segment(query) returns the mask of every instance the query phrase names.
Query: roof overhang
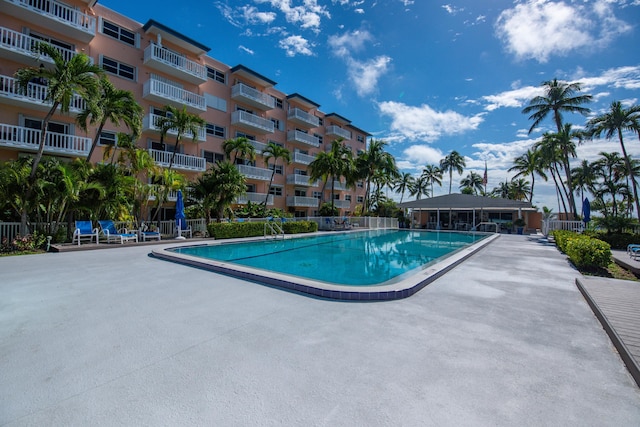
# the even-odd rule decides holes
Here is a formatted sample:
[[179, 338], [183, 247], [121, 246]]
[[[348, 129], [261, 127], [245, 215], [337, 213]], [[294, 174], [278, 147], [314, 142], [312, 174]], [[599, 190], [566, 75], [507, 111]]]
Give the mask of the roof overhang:
[[231, 74], [240, 76], [257, 83], [266, 88], [275, 86], [278, 83], [260, 74], [241, 64], [239, 64], [230, 69]]
[[150, 19], [143, 27], [145, 34], [161, 35], [162, 39], [167, 41], [197, 56], [203, 55], [210, 51], [210, 48], [176, 31], [154, 20]]
[[429, 210], [464, 210], [509, 211], [538, 211], [532, 206], [530, 202], [526, 202], [507, 199], [478, 196], [463, 194], [451, 194], [406, 202], [398, 205], [399, 208], [406, 209]]
[[340, 123], [344, 125], [348, 125], [352, 122], [350, 120], [345, 118], [346, 117], [341, 116], [336, 113], [330, 113], [325, 116], [325, 118], [330, 119], [335, 122], [336, 122]]
[[297, 93], [294, 93], [289, 95], [285, 98], [289, 101], [292, 101], [302, 105], [303, 106], [308, 109], [319, 108], [321, 104], [318, 104], [311, 100]]

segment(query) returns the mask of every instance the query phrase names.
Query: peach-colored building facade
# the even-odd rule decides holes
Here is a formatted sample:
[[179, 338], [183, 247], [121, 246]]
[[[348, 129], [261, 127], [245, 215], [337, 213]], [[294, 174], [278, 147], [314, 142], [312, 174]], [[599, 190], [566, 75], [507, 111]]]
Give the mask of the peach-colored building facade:
[[[352, 125], [351, 121], [338, 114], [321, 112], [319, 104], [297, 93], [286, 94], [276, 89], [276, 82], [242, 65], [228, 66], [207, 55], [208, 47], [153, 20], [142, 24], [98, 4], [93, 0], [68, 0], [64, 3], [50, 0], [0, 0], [0, 162], [36, 151], [41, 123], [50, 106], [42, 102], [47, 87], [34, 82], [25, 95], [18, 89], [13, 76], [18, 69], [27, 66], [53, 66], [47, 57], [36, 58], [31, 49], [37, 41], [44, 40], [54, 45], [67, 57], [83, 52], [105, 69], [111, 82], [119, 88], [131, 91], [144, 109], [143, 132], [137, 143], [139, 147], [148, 149], [159, 166], [167, 166], [175, 140], [169, 132], [162, 145], [156, 123], [164, 105], [184, 106], [208, 122], [194, 144], [189, 137], [183, 139], [173, 168], [192, 180], [224, 155], [222, 144], [224, 140], [244, 136], [251, 139], [258, 155], [255, 162], [236, 165], [247, 178], [247, 194], [238, 200], [238, 204], [269, 202], [267, 207], [278, 207], [297, 216], [315, 216], [322, 193], [322, 184], [308, 181], [308, 166], [319, 152], [328, 149], [333, 139], [342, 138], [355, 155], [365, 150], [368, 133]], [[56, 114], [51, 121], [45, 154], [66, 157], [87, 157], [96, 130], [91, 127], [86, 135], [75, 122], [77, 114], [82, 111], [83, 103], [79, 98], [72, 103], [69, 114]], [[270, 195], [267, 194], [271, 172], [260, 155], [267, 143], [273, 141], [291, 151], [292, 163], [276, 169]], [[364, 197], [364, 186], [360, 183], [355, 190], [337, 182], [335, 203], [342, 214], [352, 213]], [[99, 162], [106, 146], [114, 143], [117, 131], [127, 132], [125, 128], [116, 128], [108, 121], [91, 161]], [[323, 196], [329, 201], [330, 185]]]

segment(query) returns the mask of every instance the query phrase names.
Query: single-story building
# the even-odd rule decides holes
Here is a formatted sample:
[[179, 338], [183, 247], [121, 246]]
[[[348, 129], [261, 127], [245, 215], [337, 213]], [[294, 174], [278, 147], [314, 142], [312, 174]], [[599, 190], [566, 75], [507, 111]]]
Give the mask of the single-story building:
[[409, 211], [407, 218], [411, 218], [411, 228], [462, 230], [469, 230], [482, 223], [495, 223], [504, 228], [513, 223], [516, 219], [521, 218], [525, 221], [525, 229], [532, 229], [541, 228], [541, 214], [529, 202], [464, 194], [451, 194], [401, 203], [398, 207]]

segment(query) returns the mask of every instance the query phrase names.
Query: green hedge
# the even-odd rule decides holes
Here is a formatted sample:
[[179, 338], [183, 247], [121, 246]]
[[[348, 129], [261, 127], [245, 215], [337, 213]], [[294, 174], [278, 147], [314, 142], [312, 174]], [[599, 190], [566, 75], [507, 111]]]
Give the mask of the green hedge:
[[629, 244], [640, 244], [640, 235], [636, 234], [626, 233], [615, 233], [609, 234], [605, 232], [586, 231], [585, 234], [603, 241], [609, 243], [612, 249], [616, 249], [625, 250]]
[[[245, 222], [223, 223], [214, 223], [209, 223], [207, 227], [209, 235], [217, 239], [239, 238], [248, 237], [256, 237], [264, 235], [265, 222]], [[316, 222], [311, 221], [298, 221], [294, 222], [286, 222], [282, 224], [283, 230], [286, 234], [307, 233], [317, 231], [318, 227]]]
[[607, 243], [601, 240], [584, 235], [569, 231], [557, 230], [552, 233], [559, 249], [568, 256], [572, 263], [578, 267], [583, 268], [602, 268], [608, 266], [611, 262], [611, 246]]

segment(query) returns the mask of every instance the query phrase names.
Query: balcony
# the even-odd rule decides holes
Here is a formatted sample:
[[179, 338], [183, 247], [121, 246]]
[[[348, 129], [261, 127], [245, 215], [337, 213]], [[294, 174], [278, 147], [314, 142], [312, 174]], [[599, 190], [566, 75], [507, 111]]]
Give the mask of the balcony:
[[[29, 83], [25, 92], [19, 86], [16, 79], [8, 76], [0, 75], [0, 103], [46, 112], [50, 110], [52, 104], [47, 98], [49, 91], [48, 86], [34, 83]], [[79, 95], [74, 94], [69, 107], [69, 112], [73, 114], [78, 114], [84, 110], [86, 106], [86, 102]]]
[[[44, 55], [40, 55], [34, 52], [34, 49], [38, 43], [43, 42], [41, 40], [4, 27], [0, 27], [0, 56], [17, 62], [33, 66], [42, 63], [46, 66], [52, 66], [55, 62], [48, 56]], [[77, 55], [77, 52], [57, 46], [52, 46], [60, 52], [65, 61], [69, 61], [73, 56]]]
[[264, 168], [260, 168], [252, 166], [246, 165], [236, 165], [237, 169], [246, 177], [250, 179], [254, 179], [258, 180], [269, 181], [271, 180], [272, 170]]
[[[166, 201], [173, 202], [177, 201], [177, 190], [169, 190]], [[157, 193], [157, 188], [153, 188], [151, 194], [149, 194], [148, 199], [148, 200], [152, 201], [156, 200], [156, 195], [153, 193]], [[150, 185], [150, 187], [157, 187], [159, 187], [154, 185]]]
[[[77, 157], [87, 157], [92, 144], [91, 138], [81, 137], [73, 135], [63, 134], [51, 132], [47, 132], [45, 141], [44, 154], [63, 155]], [[33, 151], [37, 151], [39, 147], [41, 136], [41, 130], [5, 124], [0, 124], [0, 146], [20, 150]]]
[[248, 130], [252, 132], [261, 134], [274, 133], [274, 124], [271, 120], [260, 117], [242, 110], [233, 111], [231, 118], [231, 124], [238, 127]]
[[199, 85], [207, 81], [207, 71], [205, 66], [188, 59], [152, 42], [144, 51], [144, 63], [155, 69], [196, 85]]
[[312, 135], [296, 130], [291, 130], [287, 132], [287, 142], [299, 142], [311, 146], [315, 147], [319, 147], [320, 143], [318, 138]]
[[188, 111], [195, 114], [198, 114], [207, 111], [206, 102], [204, 97], [165, 82], [151, 78], [144, 83], [143, 90], [143, 98], [155, 102], [162, 104], [168, 103], [181, 109], [184, 105]]
[[[348, 189], [347, 188], [346, 184], [343, 183], [338, 181], [334, 181], [334, 185], [333, 189], [336, 191], [345, 191]], [[326, 190], [331, 190], [331, 183], [328, 182], [326, 188]]]
[[351, 132], [349, 131], [334, 125], [331, 125], [326, 127], [326, 135], [335, 135], [343, 138], [349, 140], [351, 139]]
[[[160, 132], [161, 130], [160, 125], [159, 127], [160, 122], [163, 118], [162, 116], [150, 113], [143, 118], [143, 131], [153, 131]], [[200, 128], [196, 140], [204, 143], [206, 140], [206, 128]], [[173, 128], [167, 131], [167, 135], [177, 136], [177, 130]], [[182, 139], [191, 139], [193, 135], [187, 134], [189, 135], [182, 135]]]
[[242, 83], [238, 83], [232, 87], [231, 98], [244, 104], [252, 105], [251, 106], [264, 111], [275, 108], [275, 99], [271, 96]]
[[292, 108], [288, 110], [288, 115], [287, 117], [289, 121], [306, 127], [319, 127], [319, 118], [302, 110], [298, 108]]
[[293, 162], [295, 163], [307, 165], [311, 164], [315, 159], [315, 156], [301, 153], [299, 152], [295, 152], [293, 158]]
[[245, 205], [249, 202], [254, 203], [264, 203], [267, 199], [267, 206], [272, 206], [274, 203], [274, 196], [270, 194], [267, 198], [267, 193], [258, 193], [250, 192], [236, 198], [235, 202], [236, 204]]
[[255, 148], [256, 154], [262, 154], [266, 148], [267, 146], [267, 144], [259, 142], [253, 140], [249, 140], [249, 143]]
[[57, 33], [63, 34], [76, 40], [86, 43], [90, 42], [94, 37], [96, 33], [96, 18], [82, 12], [76, 8], [65, 4], [56, 0], [0, 0], [3, 12], [34, 25], [47, 28]]
[[[204, 157], [200, 157], [176, 153], [172, 166], [173, 168], [183, 170], [189, 171], [204, 172], [206, 169], [206, 161]], [[156, 165], [164, 167], [168, 167], [174, 152], [152, 149], [148, 149], [149, 153], [155, 161]]]
[[289, 174], [287, 177], [287, 184], [293, 185], [310, 186], [315, 186], [315, 183], [310, 181], [309, 176], [307, 175], [293, 174]]
[[351, 202], [346, 200], [334, 200], [334, 207], [338, 208], [339, 209], [349, 209], [351, 205]]
[[319, 199], [312, 197], [288, 196], [286, 199], [286, 205], [296, 207], [319, 207]]

